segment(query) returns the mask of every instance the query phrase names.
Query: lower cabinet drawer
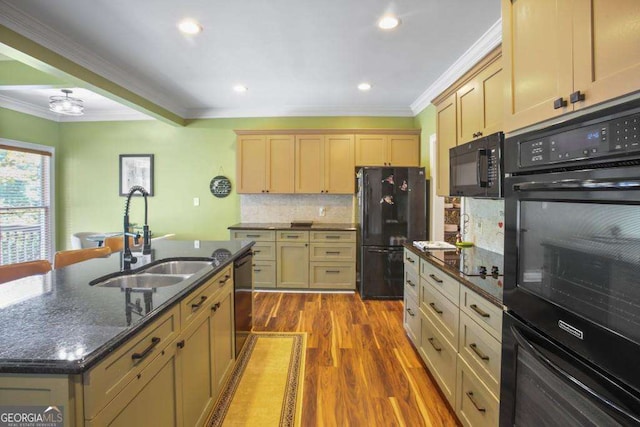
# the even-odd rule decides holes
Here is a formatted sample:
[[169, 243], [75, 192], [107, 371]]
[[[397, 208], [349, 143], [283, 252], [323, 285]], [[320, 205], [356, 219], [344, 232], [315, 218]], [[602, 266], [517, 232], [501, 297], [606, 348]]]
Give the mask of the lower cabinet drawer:
[[419, 277], [416, 271], [410, 268], [407, 268], [407, 264], [405, 262], [404, 275], [404, 282], [405, 296], [408, 291], [412, 297], [419, 301], [419, 294], [420, 284]]
[[275, 230], [231, 230], [231, 239], [242, 240], [265, 241], [275, 241]]
[[253, 281], [254, 287], [259, 288], [276, 288], [276, 261], [262, 261], [254, 259], [253, 268]]
[[429, 262], [421, 258], [420, 263], [420, 276], [436, 288], [452, 302], [457, 305], [459, 301], [460, 289], [460, 283]]
[[186, 327], [188, 323], [207, 307], [213, 296], [223, 286], [229, 281], [232, 281], [232, 277], [231, 266], [228, 266], [203, 285], [188, 296], [180, 303], [181, 317], [181, 324], [182, 328]]
[[103, 360], [97, 365], [84, 374], [83, 380], [84, 384], [84, 402], [85, 418], [90, 419], [96, 416], [99, 410], [103, 407], [117, 395], [166, 347], [168, 343], [176, 337], [180, 330], [180, 323], [179, 307], [176, 306], [140, 332], [112, 354]]
[[337, 261], [344, 262], [355, 262], [356, 258], [356, 245], [353, 243], [310, 243], [310, 261], [329, 261], [333, 262]]
[[344, 289], [351, 290], [355, 289], [355, 263], [342, 263], [320, 262], [309, 262], [309, 278], [310, 288], [323, 289]]
[[439, 332], [436, 327], [427, 316], [421, 314], [421, 339], [420, 352], [431, 373], [438, 383], [443, 393], [453, 407], [455, 407], [456, 373], [457, 352]]
[[460, 329], [459, 352], [461, 356], [482, 380], [493, 393], [496, 397], [500, 395], [501, 349], [501, 343], [469, 317], [465, 312], [460, 312]]
[[417, 300], [408, 295], [405, 285], [404, 306], [404, 323], [405, 329], [409, 337], [416, 347], [416, 348], [420, 348], [421, 336], [421, 325], [420, 314]]
[[430, 318], [434, 324], [453, 348], [457, 351], [458, 347], [459, 319], [459, 308], [448, 299], [437, 289], [428, 282], [421, 278], [422, 296], [420, 308], [426, 316]]
[[457, 377], [457, 393], [455, 406], [457, 415], [462, 424], [469, 427], [493, 427], [498, 426], [499, 420], [499, 400], [494, 396], [466, 362], [460, 356], [458, 360]]
[[462, 286], [460, 292], [460, 308], [498, 340], [501, 341], [502, 333], [502, 309], [498, 307], [468, 288]]
[[275, 242], [256, 242], [252, 248], [253, 254], [253, 260], [275, 260], [276, 254], [276, 246]]

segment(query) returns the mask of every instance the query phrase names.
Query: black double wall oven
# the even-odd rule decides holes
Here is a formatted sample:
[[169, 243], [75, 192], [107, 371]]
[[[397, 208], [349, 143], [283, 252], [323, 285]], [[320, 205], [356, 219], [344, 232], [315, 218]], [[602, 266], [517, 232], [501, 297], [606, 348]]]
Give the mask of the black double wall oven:
[[501, 426], [603, 426], [640, 424], [640, 101], [633, 101], [539, 131], [508, 138], [505, 143], [505, 263], [504, 302], [508, 309], [504, 316], [500, 422]]

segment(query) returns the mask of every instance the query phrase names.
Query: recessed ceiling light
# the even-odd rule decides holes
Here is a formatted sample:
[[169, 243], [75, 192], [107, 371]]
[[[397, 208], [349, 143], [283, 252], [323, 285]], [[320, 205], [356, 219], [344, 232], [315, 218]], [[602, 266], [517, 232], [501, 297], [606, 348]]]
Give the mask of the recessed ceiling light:
[[178, 28], [182, 33], [190, 35], [194, 35], [200, 33], [203, 29], [201, 25], [193, 19], [187, 18], [182, 20], [178, 24]]
[[367, 91], [371, 89], [371, 84], [365, 82], [358, 84], [358, 89], [362, 91]]
[[400, 24], [400, 20], [396, 17], [392, 15], [385, 15], [378, 21], [378, 25], [380, 29], [386, 30], [390, 30], [395, 28]]
[[248, 91], [248, 87], [244, 86], [245, 85], [238, 84], [233, 87], [233, 90], [239, 93], [243, 93]]

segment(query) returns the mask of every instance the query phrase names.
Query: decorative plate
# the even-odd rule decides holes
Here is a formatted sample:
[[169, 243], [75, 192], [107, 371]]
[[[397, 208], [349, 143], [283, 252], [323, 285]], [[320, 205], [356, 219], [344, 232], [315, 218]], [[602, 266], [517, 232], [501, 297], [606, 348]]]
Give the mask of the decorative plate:
[[218, 175], [213, 178], [210, 183], [210, 190], [213, 195], [218, 198], [223, 198], [229, 195], [231, 191], [231, 184], [230, 180], [226, 177], [222, 175]]

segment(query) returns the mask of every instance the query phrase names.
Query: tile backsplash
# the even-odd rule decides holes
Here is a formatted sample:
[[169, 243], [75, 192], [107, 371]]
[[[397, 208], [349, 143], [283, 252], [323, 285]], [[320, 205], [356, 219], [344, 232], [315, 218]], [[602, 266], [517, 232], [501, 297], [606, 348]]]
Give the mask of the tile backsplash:
[[[280, 195], [272, 194], [267, 195], [257, 194], [255, 195], [240, 195], [240, 216], [241, 222], [258, 222], [286, 223], [296, 220], [311, 220], [315, 222], [336, 223], [355, 223], [354, 211], [354, 204], [356, 200], [353, 195], [295, 194]], [[320, 207], [324, 208], [325, 216], [320, 216]]]
[[503, 254], [504, 252], [504, 200], [494, 200], [467, 198], [463, 198], [463, 202], [461, 219], [462, 240], [473, 242], [476, 246]]

